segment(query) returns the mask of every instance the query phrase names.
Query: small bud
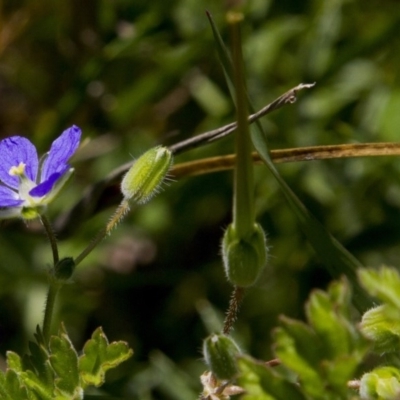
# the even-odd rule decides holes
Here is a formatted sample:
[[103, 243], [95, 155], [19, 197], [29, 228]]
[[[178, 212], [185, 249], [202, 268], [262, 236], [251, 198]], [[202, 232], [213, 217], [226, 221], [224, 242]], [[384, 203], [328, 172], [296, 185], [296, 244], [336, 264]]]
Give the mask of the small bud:
[[224, 266], [227, 278], [233, 285], [241, 287], [248, 287], [253, 285], [259, 277], [266, 264], [267, 256], [266, 238], [264, 232], [259, 224], [255, 224], [252, 234], [247, 239], [238, 238], [232, 224], [226, 230], [223, 238], [222, 247], [223, 258]]
[[400, 371], [394, 367], [378, 367], [372, 371], [363, 375], [360, 384], [360, 397], [367, 400], [371, 399], [396, 400], [400, 398]]
[[380, 353], [392, 352], [396, 352], [400, 350], [400, 314], [398, 310], [388, 304], [383, 305], [371, 309], [364, 313], [360, 326], [362, 333], [369, 339], [373, 341], [374, 346], [374, 350]]
[[218, 379], [225, 380], [232, 379], [237, 374], [238, 370], [236, 360], [237, 355], [240, 354], [240, 350], [234, 341], [228, 336], [220, 334], [214, 334], [205, 339], [203, 346], [203, 355], [206, 363], [212, 372]]
[[126, 200], [133, 200], [140, 204], [146, 203], [149, 200], [157, 193], [167, 174], [172, 164], [173, 159], [171, 151], [165, 147], [159, 147], [161, 146], [150, 149], [138, 158], [123, 178], [121, 184], [121, 190]]
[[59, 261], [55, 266], [55, 278], [60, 281], [65, 281], [69, 279], [72, 275], [75, 269], [75, 263], [74, 259], [70, 257], [66, 257]]

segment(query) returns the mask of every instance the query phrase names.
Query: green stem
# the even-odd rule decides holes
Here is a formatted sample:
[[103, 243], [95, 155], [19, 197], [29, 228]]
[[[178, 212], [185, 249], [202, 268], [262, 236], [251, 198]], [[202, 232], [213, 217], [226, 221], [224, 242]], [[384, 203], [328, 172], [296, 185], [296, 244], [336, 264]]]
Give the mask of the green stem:
[[111, 219], [108, 223], [105, 228], [101, 229], [95, 237], [83, 251], [75, 258], [74, 262], [76, 266], [93, 251], [93, 250], [112, 230], [119, 223], [129, 210], [129, 205], [128, 201], [124, 199], [115, 212]]
[[45, 339], [46, 344], [49, 342], [51, 330], [53, 312], [54, 310], [57, 294], [60, 288], [60, 285], [52, 280], [50, 284], [46, 301], [45, 311], [43, 325], [43, 335]]
[[56, 237], [51, 225], [49, 221], [45, 215], [40, 215], [40, 219], [48, 237], [52, 251], [53, 257], [53, 268], [57, 264], [59, 260], [59, 256]]
[[254, 188], [253, 167], [251, 153], [251, 143], [249, 131], [248, 114], [249, 116], [244, 76], [243, 59], [241, 47], [240, 22], [242, 18], [241, 14], [231, 12], [228, 15], [228, 19], [231, 29], [234, 83], [235, 87], [235, 96], [237, 112], [237, 131], [235, 137], [236, 162], [234, 172], [234, 186], [233, 223], [236, 231], [239, 237], [245, 237], [253, 231], [255, 218], [254, 201]]
[[[60, 287], [60, 285], [54, 281], [53, 276], [50, 280], [50, 285], [49, 287], [45, 305], [45, 310], [43, 324], [43, 333], [46, 343], [48, 343], [50, 337], [52, 321], [53, 314], [57, 293]], [[52, 251], [53, 257], [53, 273], [56, 265], [59, 261], [59, 255], [56, 237], [51, 225], [49, 221], [45, 215], [41, 215], [40, 218], [49, 240]]]

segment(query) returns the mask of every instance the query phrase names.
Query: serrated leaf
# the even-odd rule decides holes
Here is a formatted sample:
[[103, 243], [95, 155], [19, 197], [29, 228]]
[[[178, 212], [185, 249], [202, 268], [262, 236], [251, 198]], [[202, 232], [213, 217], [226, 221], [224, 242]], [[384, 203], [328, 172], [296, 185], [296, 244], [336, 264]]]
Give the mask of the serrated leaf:
[[5, 400], [13, 400], [9, 393], [8, 393], [7, 389], [6, 374], [2, 371], [0, 371], [0, 399]]
[[306, 312], [308, 320], [317, 333], [319, 337], [323, 342], [323, 346], [326, 358], [334, 358], [338, 356], [348, 354], [351, 349], [350, 336], [345, 322], [341, 316], [336, 313], [335, 304], [332, 304], [327, 294], [321, 291], [315, 291], [311, 296], [306, 306]]
[[86, 342], [83, 350], [83, 354], [79, 359], [79, 369], [81, 378], [85, 385], [90, 385], [99, 386], [104, 383], [106, 371], [117, 366], [129, 358], [134, 353], [125, 342], [114, 342], [110, 344], [101, 327], [99, 327], [94, 332], [91, 339]]
[[[31, 387], [30, 383], [30, 379], [28, 379], [28, 375], [25, 371], [23, 365], [22, 358], [15, 352], [7, 351], [7, 365], [9, 369], [7, 373], [7, 384], [12, 383], [12, 387], [16, 386], [15, 377], [17, 377], [22, 395], [31, 400], [41, 399], [46, 400], [52, 400], [51, 393], [48, 392], [44, 386], [34, 374], [30, 371], [36, 383], [35, 388], [43, 387], [43, 389], [35, 390]], [[36, 393], [41, 393], [45, 395], [41, 397], [37, 397]], [[4, 390], [9, 394], [10, 386]], [[0, 393], [0, 399], [4, 397]]]
[[[269, 153], [268, 143], [266, 135], [258, 120], [251, 128], [251, 137], [254, 146], [263, 161], [279, 185], [285, 197], [298, 219], [301, 228], [324, 265], [333, 277], [338, 277], [344, 273], [350, 280], [354, 288], [355, 294], [353, 300], [358, 309], [361, 311], [365, 310], [372, 306], [372, 301], [366, 294], [359, 284], [356, 277], [356, 270], [362, 267], [361, 263], [338, 242], [323, 226], [305, 206], [286, 183], [273, 163]], [[207, 14], [209, 18], [217, 48], [218, 53], [232, 98], [235, 99], [234, 92], [232, 66], [226, 47], [211, 16]], [[252, 111], [253, 109], [249, 101], [249, 107]]]
[[281, 321], [283, 326], [275, 331], [276, 348], [275, 353], [284, 366], [298, 375], [300, 384], [306, 394], [313, 399], [328, 399], [347, 398], [350, 392], [347, 387], [347, 383], [354, 375], [368, 348], [367, 342], [347, 318], [350, 307], [350, 289], [346, 279], [331, 284], [327, 292], [317, 291], [313, 292], [306, 306], [307, 319], [311, 327], [305, 327], [300, 323], [283, 317]]
[[[304, 391], [306, 393], [314, 399], [324, 399], [325, 393], [325, 386], [318, 373], [309, 362], [300, 355], [299, 350], [296, 346], [296, 342], [288, 333], [284, 328], [278, 328], [274, 331], [275, 353], [284, 365], [299, 376], [299, 380]], [[314, 344], [310, 343], [311, 347]]]
[[5, 386], [6, 393], [10, 396], [11, 399], [16, 400], [16, 399], [21, 400], [30, 400], [27, 394], [26, 387], [22, 386], [17, 373], [13, 370], [12, 369], [8, 369], [6, 373]]
[[362, 285], [372, 296], [376, 297], [380, 300], [389, 304], [400, 310], [400, 277], [399, 273], [396, 269], [383, 266], [379, 270], [369, 269], [365, 269], [358, 271], [359, 278]]
[[283, 316], [280, 320], [282, 327], [293, 339], [295, 343], [295, 346], [302, 358], [310, 365], [314, 368], [319, 368], [321, 360], [323, 356], [323, 349], [321, 341], [317, 335], [308, 325], [303, 322], [288, 318]]
[[6, 355], [7, 355], [7, 367], [13, 370], [17, 373], [22, 372], [23, 370], [21, 357], [16, 353], [11, 351], [7, 351]]
[[24, 362], [26, 365], [25, 369], [29, 369], [33, 371], [39, 378], [42, 382], [46, 383], [46, 386], [50, 388], [53, 387], [54, 381], [54, 372], [50, 365], [49, 360], [49, 355], [44, 346], [34, 342], [29, 342], [29, 346], [30, 354]]
[[240, 371], [240, 375], [238, 379], [239, 386], [245, 389], [247, 393], [241, 398], [245, 400], [306, 400], [306, 398], [301, 392], [296, 384], [290, 382], [268, 367], [246, 356], [238, 357], [238, 367]]
[[51, 386], [50, 388], [44, 383], [30, 370], [20, 374], [20, 378], [26, 387], [28, 392], [29, 397], [30, 399], [51, 400], [55, 400], [52, 393]]
[[339, 394], [345, 399], [350, 398], [351, 390], [347, 387], [346, 383], [352, 379], [353, 380], [361, 359], [353, 355], [348, 355], [333, 361], [326, 361], [321, 365], [323, 373], [325, 377], [327, 382], [329, 382], [329, 386], [333, 388], [335, 392]]
[[51, 354], [49, 358], [51, 365], [58, 377], [55, 379], [56, 393], [60, 395], [70, 395], [70, 399], [79, 392], [80, 386], [78, 368], [78, 356], [67, 334], [62, 327], [60, 330], [59, 336], [52, 336], [50, 340], [49, 346]]

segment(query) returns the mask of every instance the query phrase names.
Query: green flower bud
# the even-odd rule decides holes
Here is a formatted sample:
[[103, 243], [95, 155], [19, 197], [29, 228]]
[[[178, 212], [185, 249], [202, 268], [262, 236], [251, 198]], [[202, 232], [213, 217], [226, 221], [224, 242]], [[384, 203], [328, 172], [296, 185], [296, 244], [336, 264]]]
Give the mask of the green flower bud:
[[379, 367], [370, 372], [363, 375], [360, 384], [360, 396], [362, 399], [369, 400], [377, 399], [382, 400], [396, 400], [400, 398], [400, 371], [394, 367]]
[[70, 257], [66, 257], [59, 261], [55, 266], [55, 277], [57, 280], [64, 281], [68, 280], [72, 275], [75, 269], [75, 263], [74, 259]]
[[247, 238], [238, 238], [235, 230], [232, 224], [226, 230], [223, 238], [222, 247], [223, 259], [225, 271], [227, 278], [233, 285], [241, 287], [248, 287], [254, 284], [259, 277], [266, 264], [267, 256], [266, 238], [263, 230], [259, 224], [255, 224], [252, 234]]
[[161, 185], [165, 179], [168, 172], [172, 164], [173, 159], [171, 151], [165, 147], [158, 146], [149, 150], [136, 160], [130, 169], [123, 178], [121, 184], [121, 192], [127, 200], [133, 200], [140, 204], [146, 203], [149, 200], [158, 192]]
[[363, 334], [368, 338], [373, 341], [375, 351], [382, 353], [389, 352], [395, 352], [400, 350], [400, 312], [392, 306], [386, 305], [381, 305], [369, 310], [363, 315], [360, 327]]
[[203, 355], [207, 365], [211, 371], [218, 379], [225, 380], [232, 379], [237, 374], [238, 370], [236, 360], [237, 355], [240, 354], [240, 350], [234, 341], [228, 336], [220, 334], [214, 334], [205, 339], [203, 346]]

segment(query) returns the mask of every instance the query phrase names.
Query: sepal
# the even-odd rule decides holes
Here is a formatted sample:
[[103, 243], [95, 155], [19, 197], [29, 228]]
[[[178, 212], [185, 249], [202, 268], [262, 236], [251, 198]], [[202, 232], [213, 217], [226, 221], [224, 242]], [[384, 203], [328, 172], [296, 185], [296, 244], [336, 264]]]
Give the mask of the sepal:
[[257, 280], [266, 265], [267, 257], [266, 237], [264, 232], [260, 225], [256, 223], [252, 232], [247, 238], [238, 237], [233, 224], [229, 225], [224, 234], [222, 245], [222, 250], [224, 267], [227, 278], [233, 285], [240, 287], [248, 287], [253, 285]]

